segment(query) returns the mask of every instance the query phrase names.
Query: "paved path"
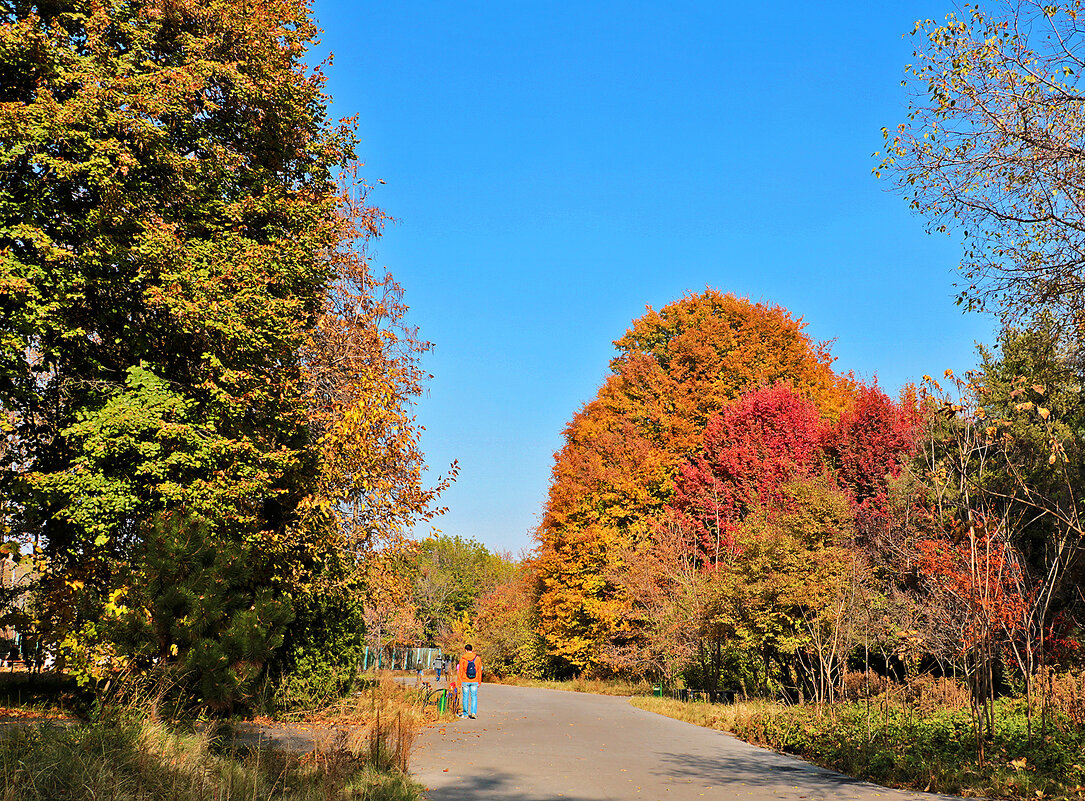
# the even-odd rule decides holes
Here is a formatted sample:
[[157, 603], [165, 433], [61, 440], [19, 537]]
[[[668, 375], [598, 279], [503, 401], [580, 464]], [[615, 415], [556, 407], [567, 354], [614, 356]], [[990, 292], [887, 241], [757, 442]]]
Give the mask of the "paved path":
[[628, 699], [558, 691], [484, 684], [479, 691], [479, 717], [424, 730], [411, 761], [412, 773], [428, 790], [429, 801], [605, 801], [648, 799], [655, 801], [697, 801], [718, 799], [809, 799], [813, 801], [895, 801], [940, 798], [930, 794], [900, 792], [857, 781], [768, 750], [751, 746], [729, 735], [649, 713], [629, 705]]

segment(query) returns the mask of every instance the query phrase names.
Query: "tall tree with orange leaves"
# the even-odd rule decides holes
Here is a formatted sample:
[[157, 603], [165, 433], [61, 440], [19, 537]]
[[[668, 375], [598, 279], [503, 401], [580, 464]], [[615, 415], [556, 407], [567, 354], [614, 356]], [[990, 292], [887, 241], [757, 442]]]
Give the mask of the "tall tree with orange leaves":
[[833, 372], [827, 346], [810, 340], [801, 321], [780, 307], [752, 302], [712, 290], [684, 297], [656, 311], [650, 308], [615, 344], [619, 352], [597, 397], [576, 414], [565, 430], [565, 446], [557, 453], [543, 521], [537, 531], [540, 627], [560, 671], [608, 670], [601, 655], [608, 640], [620, 635], [629, 599], [609, 575], [652, 534], [653, 522], [672, 499], [678, 466], [700, 449], [703, 433], [711, 417], [749, 390], [787, 382], [800, 396], [810, 399], [827, 419], [835, 420], [847, 405], [854, 382]]

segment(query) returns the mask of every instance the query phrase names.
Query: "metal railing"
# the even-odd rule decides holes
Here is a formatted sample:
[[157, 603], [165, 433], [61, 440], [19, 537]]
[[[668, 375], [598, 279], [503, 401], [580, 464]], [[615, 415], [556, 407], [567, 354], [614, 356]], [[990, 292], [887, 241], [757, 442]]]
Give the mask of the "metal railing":
[[438, 648], [409, 648], [389, 646], [378, 649], [366, 647], [363, 659], [362, 669], [367, 670], [371, 667], [379, 669], [392, 670], [426, 670], [431, 668], [434, 662], [443, 652]]

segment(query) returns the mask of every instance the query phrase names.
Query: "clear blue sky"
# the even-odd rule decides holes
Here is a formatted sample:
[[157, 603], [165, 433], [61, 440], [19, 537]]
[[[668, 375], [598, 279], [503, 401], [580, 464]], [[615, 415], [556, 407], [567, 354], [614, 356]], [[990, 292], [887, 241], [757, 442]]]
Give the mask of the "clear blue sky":
[[418, 408], [431, 475], [459, 459], [461, 478], [443, 498], [450, 510], [435, 526], [513, 553], [531, 545], [564, 424], [599, 389], [616, 340], [648, 304], [657, 307], [705, 286], [783, 305], [805, 320], [814, 339], [832, 341], [838, 369], [877, 379], [889, 392], [924, 375], [973, 366], [976, 341], [991, 342], [995, 328], [990, 318], [963, 315], [953, 302], [958, 243], [926, 234], [903, 200], [870, 174], [883, 128], [902, 121], [906, 102], [899, 83], [913, 47], [903, 35], [919, 17], [943, 18], [949, 2], [668, 2], [350, 2], [318, 0], [314, 10], [325, 32], [322, 46], [336, 56], [328, 71], [334, 116], [358, 115], [367, 180], [383, 179], [371, 199], [399, 221], [376, 246], [376, 264], [389, 268], [405, 288], [412, 321], [436, 347], [424, 364], [434, 377]]

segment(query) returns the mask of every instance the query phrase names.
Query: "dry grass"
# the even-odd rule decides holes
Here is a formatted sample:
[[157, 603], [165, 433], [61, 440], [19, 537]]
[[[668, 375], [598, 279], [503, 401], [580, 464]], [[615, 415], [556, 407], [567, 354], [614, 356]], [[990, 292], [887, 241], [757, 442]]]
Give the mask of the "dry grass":
[[402, 772], [372, 761], [368, 751], [351, 749], [343, 739], [303, 755], [273, 749], [240, 747], [211, 731], [181, 731], [160, 722], [145, 720], [87, 724], [63, 728], [48, 725], [20, 727], [0, 741], [0, 798], [4, 801], [217, 801], [325, 801], [345, 798], [374, 801], [419, 801], [419, 788]]
[[419, 689], [410, 684], [397, 682], [394, 676], [382, 675], [378, 677], [372, 676], [366, 678], [363, 689], [349, 697], [339, 699], [321, 709], [290, 713], [282, 716], [284, 720], [303, 720], [310, 723], [334, 725], [367, 726], [379, 717], [387, 720], [398, 715], [407, 723], [417, 728], [427, 722], [432, 722], [433, 711], [424, 707]]
[[751, 722], [786, 709], [783, 705], [774, 702], [759, 700], [736, 701], [732, 704], [712, 704], [700, 702], [685, 702], [667, 698], [660, 698], [649, 696], [638, 696], [631, 699], [633, 705], [644, 710], [692, 723], [696, 725], [721, 731], [732, 732], [748, 728]]
[[[286, 724], [265, 718], [239, 724], [182, 726], [151, 719], [136, 704], [112, 708], [95, 722], [60, 726], [46, 722], [14, 725], [0, 738], [0, 801], [226, 801], [329, 801], [334, 798], [361, 801], [420, 801], [420, 789], [407, 775], [411, 750], [421, 722], [427, 717], [416, 691], [385, 680], [373, 683], [364, 694], [340, 701], [324, 711]], [[312, 750], [302, 753], [256, 746], [253, 727], [262, 735], [291, 734], [312, 742]]]
[[1053, 671], [1042, 672], [1039, 678], [1039, 690], [1046, 698], [1052, 709], [1063, 715], [1078, 728], [1085, 729], [1085, 669], [1058, 674]]
[[652, 692], [652, 684], [645, 680], [632, 681], [612, 679], [603, 680], [579, 678], [561, 681], [532, 679], [517, 677], [503, 677], [499, 679], [492, 679], [493, 683], [506, 685], [530, 687], [613, 696], [635, 696]]
[[[399, 682], [394, 674], [383, 673], [379, 676], [366, 677], [366, 688], [351, 697], [340, 699], [323, 709], [284, 716], [287, 721], [300, 722], [307, 727], [319, 727], [340, 732], [343, 738], [343, 747], [349, 751], [368, 755], [369, 763], [385, 770], [408, 771], [410, 754], [421, 727], [438, 719], [436, 705], [426, 706], [424, 692], [410, 684]], [[278, 722], [259, 717], [254, 722], [273, 729]]]

